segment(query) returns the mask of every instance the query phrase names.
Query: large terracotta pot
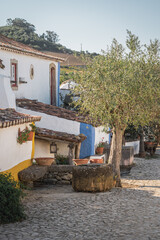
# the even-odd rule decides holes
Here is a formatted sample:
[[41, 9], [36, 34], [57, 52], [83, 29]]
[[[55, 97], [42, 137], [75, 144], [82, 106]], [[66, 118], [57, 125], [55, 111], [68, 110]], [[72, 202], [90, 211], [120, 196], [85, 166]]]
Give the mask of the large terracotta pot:
[[33, 131], [31, 131], [29, 132], [29, 136], [27, 140], [28, 141], [32, 141], [33, 139], [33, 133], [34, 135]]
[[75, 165], [80, 165], [87, 164], [89, 160], [90, 159], [73, 159], [73, 161], [77, 164]]
[[96, 149], [96, 153], [100, 155], [102, 155], [104, 150], [104, 147], [97, 147]]
[[90, 163], [97, 163], [102, 164], [103, 163], [103, 159], [90, 159]]
[[53, 163], [54, 159], [55, 158], [48, 158], [42, 157], [40, 158], [35, 158], [35, 161], [39, 164], [37, 165], [45, 166], [49, 166]]

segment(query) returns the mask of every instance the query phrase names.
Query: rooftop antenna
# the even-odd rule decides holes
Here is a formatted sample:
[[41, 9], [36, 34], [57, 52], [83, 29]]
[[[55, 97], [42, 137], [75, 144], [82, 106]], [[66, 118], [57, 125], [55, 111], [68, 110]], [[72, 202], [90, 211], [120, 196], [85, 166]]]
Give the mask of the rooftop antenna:
[[82, 42], [81, 44], [81, 53], [82, 51]]

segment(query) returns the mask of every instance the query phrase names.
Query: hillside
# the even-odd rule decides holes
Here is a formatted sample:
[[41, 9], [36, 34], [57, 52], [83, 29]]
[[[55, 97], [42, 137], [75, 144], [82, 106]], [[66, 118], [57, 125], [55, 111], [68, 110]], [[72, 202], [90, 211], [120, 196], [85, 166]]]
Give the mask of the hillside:
[[[14, 18], [16, 19], [7, 19], [6, 24], [5, 26], [0, 26], [0, 34], [1, 34], [10, 38], [14, 39], [14, 40], [28, 45], [38, 50], [65, 53], [73, 54], [76, 51], [71, 50], [60, 44], [59, 43], [59, 38], [58, 34], [53, 31], [47, 31], [41, 35], [36, 34], [36, 29], [34, 25], [30, 23], [29, 23], [24, 19], [18, 18]], [[79, 53], [78, 51], [77, 54]]]

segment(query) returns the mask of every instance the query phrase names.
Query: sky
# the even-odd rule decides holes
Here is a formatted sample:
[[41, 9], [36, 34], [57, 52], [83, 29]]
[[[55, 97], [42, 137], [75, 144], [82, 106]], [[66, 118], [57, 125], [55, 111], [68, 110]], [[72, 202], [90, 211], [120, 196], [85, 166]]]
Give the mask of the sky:
[[160, 40], [160, 0], [13, 0], [0, 0], [0, 26], [6, 25], [6, 20], [9, 18], [23, 18], [36, 27], [36, 33], [41, 34], [47, 30], [54, 31], [59, 35], [60, 41], [59, 43], [71, 49], [80, 51], [81, 49], [85, 51], [101, 53], [101, 49], [106, 50], [111, 43], [114, 37], [125, 46], [126, 34], [127, 29], [139, 37], [142, 44], [149, 44], [150, 39], [154, 40], [156, 38]]

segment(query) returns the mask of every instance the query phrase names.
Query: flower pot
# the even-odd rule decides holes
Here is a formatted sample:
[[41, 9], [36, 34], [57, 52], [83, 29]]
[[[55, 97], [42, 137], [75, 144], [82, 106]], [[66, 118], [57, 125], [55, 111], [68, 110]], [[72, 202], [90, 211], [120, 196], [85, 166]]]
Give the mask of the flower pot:
[[145, 145], [150, 146], [154, 146], [156, 144], [153, 142], [145, 142]]
[[32, 141], [33, 140], [33, 136], [34, 132], [32, 131], [30, 131], [29, 134], [27, 141]]
[[104, 147], [97, 147], [96, 149], [96, 153], [100, 155], [102, 155], [104, 150]]
[[102, 164], [103, 163], [103, 159], [90, 159], [90, 163], [97, 163]]
[[55, 158], [48, 158], [42, 157], [40, 158], [35, 158], [35, 162], [36, 161], [38, 165], [45, 166], [49, 166], [53, 163], [54, 159]]
[[73, 159], [73, 161], [77, 164], [75, 165], [80, 165], [87, 164], [89, 160], [90, 159]]

